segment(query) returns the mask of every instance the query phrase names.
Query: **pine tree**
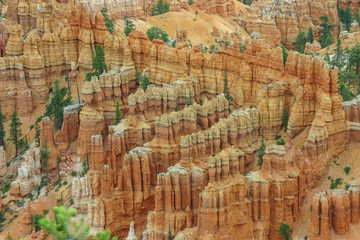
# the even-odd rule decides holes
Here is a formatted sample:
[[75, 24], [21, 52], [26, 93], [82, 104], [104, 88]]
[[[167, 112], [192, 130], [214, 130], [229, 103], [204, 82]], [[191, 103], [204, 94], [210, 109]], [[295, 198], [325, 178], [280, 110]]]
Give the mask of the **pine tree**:
[[107, 8], [103, 8], [102, 7], [101, 12], [104, 17], [105, 23], [105, 25], [110, 33], [113, 34], [115, 26], [112, 20], [108, 18], [107, 11], [108, 13], [108, 9]]
[[340, 19], [340, 20], [344, 25], [345, 29], [348, 31], [350, 31], [351, 24], [352, 22], [352, 17], [353, 19], [350, 8], [348, 6], [345, 11]]
[[324, 61], [328, 62], [329, 64], [330, 62], [330, 56], [328, 52], [327, 51], [324, 57]]
[[101, 45], [97, 45], [96, 50], [95, 48], [95, 53], [93, 56], [93, 67], [96, 73], [97, 72], [100, 76], [104, 71], [105, 73], [107, 69], [105, 61], [105, 54], [103, 49]]
[[278, 230], [277, 231], [279, 235], [279, 237], [283, 238], [285, 240], [290, 240], [292, 239], [291, 235], [293, 231], [289, 225], [284, 223], [280, 223], [282, 224], [280, 225]]
[[322, 23], [321, 22], [320, 27], [323, 29], [319, 32], [321, 33], [320, 42], [322, 48], [324, 48], [332, 44], [331, 33], [334, 29], [334, 28], [329, 22], [329, 20], [327, 16], [321, 16], [320, 19]]
[[359, 78], [360, 72], [360, 44], [357, 44], [356, 46], [351, 49], [350, 54], [350, 67], [355, 67], [355, 73]]
[[119, 100], [117, 100], [116, 105], [115, 116], [114, 121], [114, 125], [116, 125], [121, 122], [121, 112], [120, 107]]
[[306, 33], [302, 32], [300, 32], [297, 37], [295, 43], [294, 41], [294, 46], [295, 50], [301, 53], [304, 53], [306, 43], [307, 39]]
[[233, 97], [232, 97], [229, 89], [228, 82], [226, 74], [226, 70], [224, 70], [224, 92], [223, 92], [225, 96], [225, 97], [229, 103], [229, 106], [231, 106], [233, 99]]
[[331, 62], [331, 65], [336, 67], [340, 69], [341, 70], [345, 63], [344, 59], [343, 50], [341, 45], [341, 41], [340, 36], [338, 36], [337, 41], [336, 49], [335, 51], [336, 53], [333, 58]]
[[308, 42], [310, 42], [312, 44], [314, 40], [314, 37], [312, 28], [309, 28], [308, 33]]
[[282, 45], [281, 45], [283, 57], [283, 62], [284, 68], [286, 65], [286, 63], [288, 55], [287, 49]]
[[264, 143], [264, 138], [263, 140], [262, 138], [260, 147], [257, 153], [258, 160], [257, 165], [258, 166], [261, 168], [263, 163], [263, 156], [265, 155], [265, 151], [266, 147]]
[[168, 238], [168, 240], [173, 240], [173, 238], [171, 228], [169, 224]]
[[0, 146], [3, 146], [5, 150], [6, 137], [5, 139], [5, 135], [6, 135], [4, 124], [3, 124], [7, 118], [6, 117], [6, 116], [2, 114], [1, 106], [1, 102], [0, 104]]
[[55, 129], [59, 130], [62, 126], [63, 120], [63, 111], [64, 107], [70, 105], [71, 103], [71, 99], [65, 97], [67, 94], [67, 89], [65, 88], [60, 89], [59, 82], [55, 80], [54, 84], [54, 88], [52, 96], [49, 103], [48, 104], [47, 103], [45, 116], [47, 116], [51, 118], [54, 122]]
[[360, 19], [359, 8], [357, 8], [355, 12], [354, 18], [360, 25]]
[[287, 107], [285, 107], [283, 113], [283, 117], [282, 121], [285, 132], [287, 131], [288, 123], [289, 118], [288, 113]]
[[36, 147], [39, 147], [40, 145], [40, 127], [37, 121], [36, 120], [35, 129], [35, 137]]
[[14, 144], [16, 152], [15, 156], [17, 156], [20, 148], [20, 140], [22, 136], [21, 126], [22, 124], [16, 112], [15, 111], [12, 115], [11, 120], [9, 134], [10, 135], [8, 139], [10, 141]]
[[48, 149], [47, 142], [46, 138], [45, 141], [40, 151], [40, 157], [42, 168], [45, 170], [46, 174], [47, 179], [48, 177], [48, 161], [50, 157], [50, 153]]
[[133, 21], [130, 20], [128, 16], [126, 16], [124, 17], [125, 21], [125, 25], [124, 32], [126, 35], [127, 36], [129, 36], [130, 32], [136, 30], [135, 26], [133, 22]]
[[24, 138], [20, 140], [20, 146], [22, 147], [19, 147], [26, 151], [27, 150], [30, 148], [28, 140], [29, 139], [25, 136]]

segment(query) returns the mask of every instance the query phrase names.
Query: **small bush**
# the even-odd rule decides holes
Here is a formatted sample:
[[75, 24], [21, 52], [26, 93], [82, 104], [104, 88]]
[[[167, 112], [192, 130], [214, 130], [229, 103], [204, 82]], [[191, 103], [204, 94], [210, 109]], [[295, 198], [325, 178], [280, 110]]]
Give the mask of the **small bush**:
[[341, 186], [343, 182], [343, 179], [341, 178], [336, 178], [335, 180], [330, 176], [328, 176], [328, 180], [332, 181], [331, 182], [330, 187], [330, 189], [335, 189]]
[[284, 223], [280, 223], [282, 224], [280, 225], [278, 230], [277, 231], [279, 235], [279, 237], [285, 240], [290, 240], [292, 239], [291, 235], [293, 231], [289, 225]]
[[70, 200], [70, 205], [73, 205], [74, 203], [74, 201], [72, 197]]
[[148, 29], [146, 34], [151, 42], [154, 39], [160, 39], [165, 43], [169, 42], [168, 34], [166, 32], [159, 28], [155, 27], [150, 27], [152, 28]]
[[276, 135], [275, 138], [275, 140], [278, 140], [282, 137], [280, 135]]
[[350, 170], [351, 172], [351, 167], [350, 166], [346, 166], [344, 169], [344, 170], [347, 176], [348, 174], [349, 176]]
[[43, 212], [43, 214], [44, 216], [48, 214], [49, 212], [49, 210], [48, 209], [44, 209]]
[[277, 139], [277, 145], [284, 145], [285, 143], [283, 139], [279, 139], [278, 141]]
[[351, 185], [350, 184], [346, 184], [345, 187], [346, 190], [348, 190]]
[[11, 185], [10, 181], [9, 183], [5, 183], [1, 188], [1, 191], [3, 195], [10, 190], [11, 186]]
[[76, 177], [77, 176], [77, 172], [76, 171], [72, 171], [71, 174], [72, 177]]

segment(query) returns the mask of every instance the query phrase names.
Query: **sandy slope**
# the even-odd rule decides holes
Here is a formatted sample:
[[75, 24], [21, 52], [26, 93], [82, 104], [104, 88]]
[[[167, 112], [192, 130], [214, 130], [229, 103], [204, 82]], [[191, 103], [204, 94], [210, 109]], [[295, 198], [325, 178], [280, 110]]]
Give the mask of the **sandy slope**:
[[[345, 185], [348, 183], [353, 183], [360, 175], [360, 169], [359, 165], [360, 159], [360, 143], [351, 142], [345, 151], [343, 152], [335, 159], [336, 165], [334, 161], [329, 166], [327, 175], [324, 178], [314, 189], [308, 191], [308, 192], [302, 203], [300, 211], [300, 216], [298, 221], [294, 228], [294, 239], [303, 239], [299, 237], [303, 237], [308, 234], [310, 225], [310, 211], [313, 195], [318, 192], [325, 191], [329, 188], [330, 182], [327, 178], [329, 175], [335, 179], [339, 177], [344, 179], [344, 182], [340, 188], [345, 189]], [[337, 234], [332, 230], [330, 239], [360, 239], [360, 223], [355, 224], [351, 223], [350, 226], [350, 231], [343, 235]], [[344, 169], [346, 166], [350, 166], [351, 170], [349, 175], [345, 175]]]

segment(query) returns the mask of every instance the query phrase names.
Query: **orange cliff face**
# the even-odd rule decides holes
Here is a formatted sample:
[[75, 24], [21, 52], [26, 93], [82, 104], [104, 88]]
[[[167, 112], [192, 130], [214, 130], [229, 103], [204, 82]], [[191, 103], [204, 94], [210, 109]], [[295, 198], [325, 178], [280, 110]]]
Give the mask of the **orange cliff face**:
[[[243, 234], [248, 237], [261, 236], [267, 240], [277, 236], [277, 226], [282, 222], [295, 223], [299, 215], [299, 209], [306, 188], [312, 187], [321, 180], [331, 159], [342, 151], [349, 140], [341, 98], [337, 91], [337, 71], [330, 69], [321, 59], [290, 52], [284, 69], [280, 48], [272, 48], [262, 40], [253, 40], [246, 43], [246, 52], [240, 53], [238, 49], [230, 48], [215, 55], [203, 54], [196, 47], [193, 51], [169, 48], [159, 41], [150, 42], [141, 33], [132, 32], [128, 40], [136, 70], [143, 71], [156, 86], [151, 86], [145, 93], [140, 90], [128, 97], [128, 110], [130, 114], [116, 126], [111, 126], [108, 137], [99, 129], [87, 142], [91, 157], [91, 170], [85, 178], [74, 180], [73, 186], [80, 189], [92, 189], [96, 198], [94, 208], [103, 215], [98, 222], [96, 212], [93, 218], [98, 229], [109, 228], [118, 236], [126, 236], [131, 219], [135, 219], [135, 230], [150, 239], [167, 237], [169, 224], [174, 235], [188, 234], [201, 239], [223, 235], [230, 236]], [[167, 86], [175, 87], [180, 77], [189, 76], [196, 78], [196, 87], [188, 92], [194, 102], [198, 94], [213, 97], [224, 92], [224, 69], [233, 99], [233, 106], [237, 108], [251, 103], [259, 108], [228, 112], [225, 102], [210, 103], [222, 97], [217, 97], [201, 106], [195, 103], [182, 109], [176, 90], [166, 97], [149, 98], [154, 91], [167, 92]], [[262, 137], [270, 140], [281, 130], [283, 109], [287, 107], [290, 116], [286, 146], [279, 149], [269, 147], [262, 170], [251, 173], [241, 180], [231, 180], [236, 174], [247, 173]], [[304, 143], [304, 152], [293, 151], [290, 162], [283, 156], [292, 146], [291, 139], [307, 127], [311, 129]], [[233, 212], [239, 206], [248, 206], [246, 211], [238, 216], [224, 216], [214, 222], [207, 212]], [[208, 158], [219, 153], [224, 154], [224, 166], [210, 173]], [[211, 185], [212, 179], [229, 184], [230, 192], [225, 199], [218, 199], [219, 194], [226, 185]], [[77, 202], [83, 214], [87, 214], [92, 205], [81, 207], [81, 203], [91, 204], [89, 196], [79, 196]], [[193, 201], [185, 197], [188, 188], [196, 190]], [[120, 208], [107, 212], [113, 202], [120, 201]], [[94, 94], [89, 100], [88, 107], [93, 105], [92, 99], [100, 99], [95, 108], [103, 101]], [[227, 160], [227, 151], [234, 151], [230, 166]], [[169, 98], [176, 102], [178, 112], [170, 106]], [[210, 204], [217, 201], [224, 202], [221, 206]], [[149, 211], [148, 220], [144, 220], [144, 213]], [[155, 176], [163, 171], [166, 175], [158, 175], [155, 182]], [[239, 219], [231, 222], [223, 219]], [[263, 222], [262, 228], [255, 222]], [[248, 224], [238, 229], [239, 224]], [[93, 79], [91, 85], [96, 83], [97, 79]], [[258, 206], [263, 201], [268, 204]], [[237, 193], [232, 197], [232, 190]], [[131, 201], [128, 194], [133, 196]]]
[[[149, 240], [166, 239], [170, 229], [176, 239], [276, 239], [278, 226], [282, 221], [292, 226], [299, 219], [300, 209], [306, 190], [313, 187], [322, 180], [332, 159], [345, 149], [350, 140], [358, 137], [359, 123], [357, 101], [343, 104], [337, 88], [337, 69], [332, 69], [319, 58], [290, 52], [284, 67], [280, 42], [289, 48], [299, 32], [312, 27], [317, 34], [320, 16], [328, 16], [332, 24], [338, 22], [335, 1], [314, 1], [304, 0], [295, 2], [259, 0], [246, 9], [246, 16], [238, 16], [233, 1], [196, 1], [196, 7], [207, 13], [233, 18], [250, 32], [259, 32], [263, 39], [250, 39], [245, 42], [246, 50], [240, 53], [237, 44], [215, 54], [202, 53], [199, 46], [189, 47], [186, 30], [177, 30], [178, 48], [171, 48], [158, 39], [150, 42], [143, 32], [132, 31], [128, 38], [117, 24], [113, 34], [108, 33], [100, 10], [104, 5], [115, 20], [129, 15], [135, 18], [142, 16], [140, 1], [90, 1], [79, 4], [72, 1], [9, 1], [9, 24], [5, 50], [7, 56], [0, 58], [0, 99], [4, 113], [8, 115], [17, 110], [21, 116], [31, 113], [34, 107], [46, 102], [53, 82], [64, 76], [68, 70], [71, 84], [75, 83], [85, 72], [92, 71], [92, 51], [97, 44], [103, 45], [108, 72], [83, 83], [80, 89], [82, 104], [68, 106], [64, 110], [64, 120], [61, 131], [54, 132], [49, 118], [42, 119], [41, 145], [47, 144], [51, 152], [49, 170], [55, 169], [57, 155], [61, 156], [61, 166], [69, 172], [80, 156], [90, 160], [90, 169], [85, 176], [72, 177], [71, 192], [74, 206], [93, 228], [93, 233], [107, 229], [120, 238], [140, 236]], [[41, 182], [41, 171], [38, 148], [27, 150], [16, 180], [12, 183], [10, 193], [14, 197], [24, 197]], [[313, 213], [311, 236], [327, 235], [327, 205], [334, 203], [339, 219], [332, 224], [337, 233], [348, 231], [349, 216], [341, 213], [343, 209], [349, 209], [347, 198], [336, 194], [313, 199], [324, 214], [320, 220]], [[289, 114], [288, 130], [282, 135], [286, 141], [285, 146], [270, 144], [283, 128], [283, 113], [286, 107]], [[267, 143], [262, 169], [256, 171], [257, 152], [263, 138]], [[145, 91], [136, 80], [137, 71], [144, 77], [148, 77], [151, 84]], [[171, 10], [189, 9], [185, 1], [171, 1]], [[113, 125], [116, 102], [119, 102], [122, 119], [119, 124]], [[74, 141], [77, 145], [75, 154], [68, 149]], [[6, 165], [0, 148], [1, 171]], [[233, 99], [226, 98], [225, 81]], [[292, 139], [304, 134], [300, 144]], [[325, 229], [318, 227], [318, 221], [324, 222]]]

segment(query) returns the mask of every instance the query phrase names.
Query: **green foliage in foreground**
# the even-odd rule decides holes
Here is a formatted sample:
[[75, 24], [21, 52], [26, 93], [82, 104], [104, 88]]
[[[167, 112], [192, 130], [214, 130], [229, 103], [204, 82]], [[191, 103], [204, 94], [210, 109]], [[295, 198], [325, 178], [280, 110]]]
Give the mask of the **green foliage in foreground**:
[[[89, 238], [91, 229], [90, 226], [85, 224], [85, 218], [80, 219], [80, 223], [77, 223], [71, 220], [76, 216], [76, 210], [72, 208], [67, 209], [63, 206], [58, 207], [54, 207], [53, 210], [56, 216], [56, 220], [54, 219], [43, 218], [39, 220], [40, 226], [44, 229], [46, 233], [53, 236], [53, 239], [60, 240], [85, 240]], [[104, 232], [99, 232], [93, 240], [109, 240], [111, 236], [111, 231], [107, 230]], [[116, 240], [119, 238], [113, 237], [112, 240]]]

